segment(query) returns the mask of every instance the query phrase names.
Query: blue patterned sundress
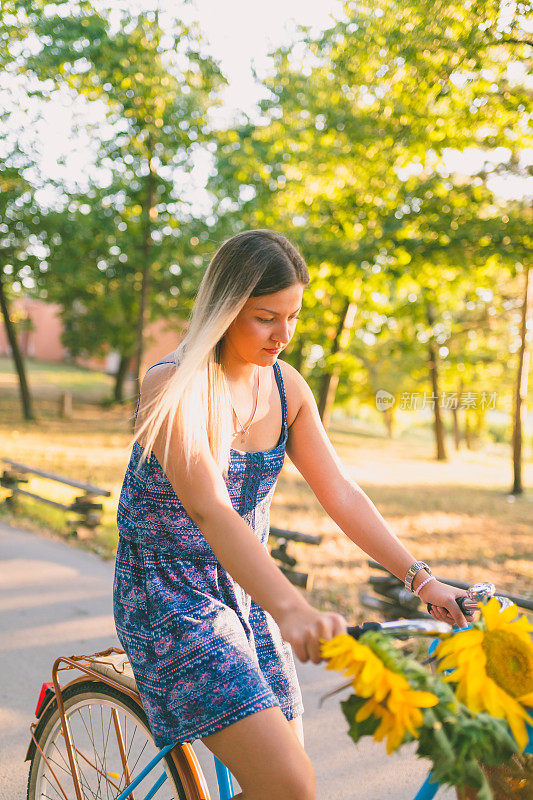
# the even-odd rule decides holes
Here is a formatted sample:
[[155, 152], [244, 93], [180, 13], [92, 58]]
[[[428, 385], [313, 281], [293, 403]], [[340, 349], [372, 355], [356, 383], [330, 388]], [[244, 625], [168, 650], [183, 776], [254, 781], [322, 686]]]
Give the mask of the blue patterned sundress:
[[[136, 473], [143, 446], [135, 441], [122, 486], [117, 515], [119, 534], [113, 590], [114, 616], [118, 637], [129, 658], [156, 745], [161, 746], [176, 742], [192, 741], [209, 735], [250, 714], [277, 705], [289, 721], [303, 713], [304, 709], [291, 646], [283, 639], [276, 621], [250, 597], [222, 566], [199, 528], [187, 513], [153, 452]], [[273, 365], [282, 405], [282, 431], [276, 448], [259, 452], [244, 452], [232, 449], [226, 482], [233, 508], [244, 518], [266, 549], [267, 545], [270, 504], [283, 463], [288, 434], [286, 395], [278, 362]]]

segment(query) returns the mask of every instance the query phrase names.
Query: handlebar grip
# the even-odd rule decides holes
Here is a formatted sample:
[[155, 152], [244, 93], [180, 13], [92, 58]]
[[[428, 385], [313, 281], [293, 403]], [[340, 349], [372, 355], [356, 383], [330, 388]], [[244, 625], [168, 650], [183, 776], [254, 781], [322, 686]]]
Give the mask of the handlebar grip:
[[[472, 599], [466, 595], [455, 598], [456, 602], [460, 609], [462, 613], [468, 616], [473, 614], [475, 610], [475, 606], [478, 604], [474, 602], [474, 607], [472, 607]], [[427, 603], [427, 609], [429, 613], [431, 613], [432, 605], [431, 603]]]
[[359, 626], [349, 626], [347, 629], [347, 633], [355, 639], [357, 640], [361, 635], [367, 631], [372, 630], [378, 630], [382, 627], [379, 623], [375, 622], [366, 622]]

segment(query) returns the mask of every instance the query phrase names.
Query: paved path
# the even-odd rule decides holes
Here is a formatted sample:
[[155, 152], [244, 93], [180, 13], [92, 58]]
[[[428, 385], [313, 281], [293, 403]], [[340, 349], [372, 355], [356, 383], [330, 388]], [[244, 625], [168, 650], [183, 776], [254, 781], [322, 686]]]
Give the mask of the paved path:
[[[28, 767], [24, 760], [37, 697], [42, 682], [50, 679], [51, 664], [59, 654], [95, 652], [117, 643], [113, 622], [111, 594], [113, 565], [88, 552], [69, 546], [63, 542], [13, 528], [0, 522], [0, 800], [25, 800]], [[426, 765], [415, 758], [404, 754], [387, 757], [382, 746], [366, 741], [355, 747], [346, 734], [347, 726], [336, 698], [326, 701], [322, 709], [317, 708], [319, 696], [339, 684], [343, 676], [326, 670], [324, 666], [297, 663], [305, 704], [304, 725], [307, 750], [314, 764], [317, 776], [317, 800], [411, 800], [426, 773]], [[199, 741], [193, 745], [207, 771], [212, 776], [212, 756]], [[452, 800], [454, 793], [441, 791], [437, 796], [438, 800]], [[216, 788], [212, 793], [214, 800], [218, 798]]]

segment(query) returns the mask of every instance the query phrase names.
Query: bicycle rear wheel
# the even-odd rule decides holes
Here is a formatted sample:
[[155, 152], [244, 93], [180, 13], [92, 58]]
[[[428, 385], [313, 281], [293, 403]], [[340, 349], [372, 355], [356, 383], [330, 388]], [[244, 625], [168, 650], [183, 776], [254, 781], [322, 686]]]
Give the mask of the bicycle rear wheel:
[[[159, 751], [153, 740], [144, 711], [128, 696], [102, 682], [88, 680], [66, 686], [62, 694], [84, 800], [113, 800], [134, 779]], [[53, 700], [43, 714], [35, 731], [37, 745], [32, 756], [28, 781], [27, 800], [64, 800], [58, 781], [69, 798], [74, 796], [70, 767], [57, 702]], [[169, 753], [143, 780], [134, 792], [136, 797], [144, 797], [164, 773], [166, 779], [151, 797], [157, 800], [189, 800], [181, 779]]]

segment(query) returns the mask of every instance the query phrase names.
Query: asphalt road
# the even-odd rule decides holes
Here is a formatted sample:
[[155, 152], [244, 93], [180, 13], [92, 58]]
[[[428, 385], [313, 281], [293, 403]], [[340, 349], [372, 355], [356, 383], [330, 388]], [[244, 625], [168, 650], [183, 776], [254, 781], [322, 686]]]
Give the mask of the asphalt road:
[[[88, 552], [70, 546], [60, 541], [13, 528], [0, 522], [0, 800], [24, 800], [29, 766], [24, 761], [38, 693], [42, 682], [50, 680], [51, 665], [57, 656], [95, 652], [118, 643], [113, 623], [111, 594], [113, 565]], [[406, 753], [386, 757], [384, 746], [367, 741], [354, 745], [346, 733], [347, 725], [336, 697], [328, 700], [319, 709], [318, 697], [343, 682], [343, 675], [326, 670], [324, 665], [296, 663], [306, 708], [303, 719], [306, 745], [317, 775], [317, 800], [412, 800], [427, 772], [427, 764]], [[210, 752], [198, 741], [193, 745], [207, 774], [213, 800], [218, 799]], [[455, 792], [439, 790], [437, 800], [453, 800]]]

